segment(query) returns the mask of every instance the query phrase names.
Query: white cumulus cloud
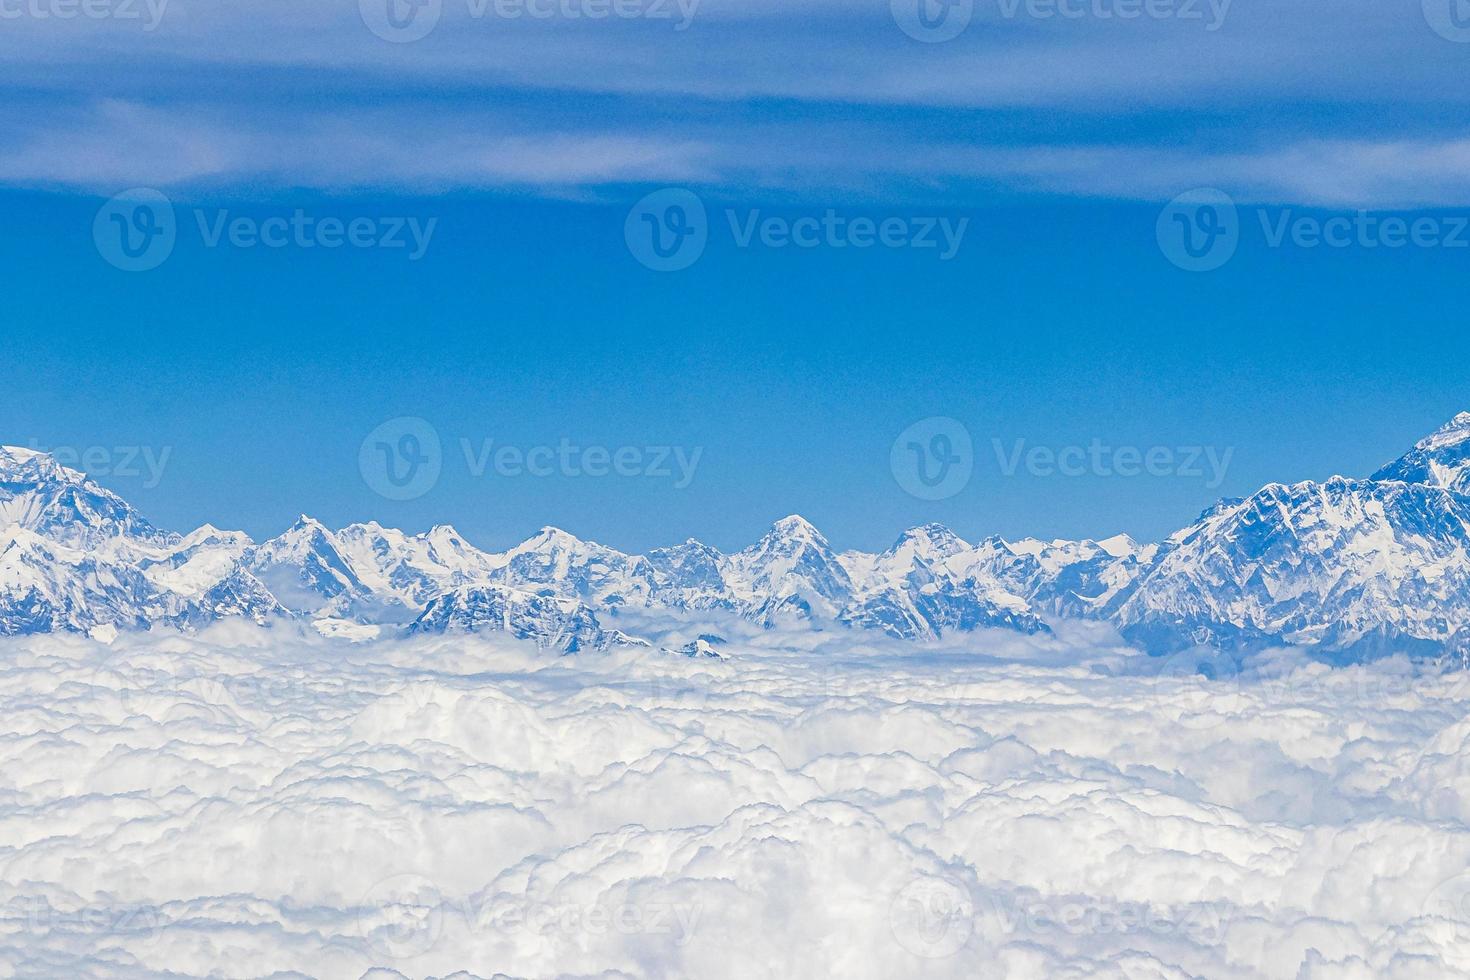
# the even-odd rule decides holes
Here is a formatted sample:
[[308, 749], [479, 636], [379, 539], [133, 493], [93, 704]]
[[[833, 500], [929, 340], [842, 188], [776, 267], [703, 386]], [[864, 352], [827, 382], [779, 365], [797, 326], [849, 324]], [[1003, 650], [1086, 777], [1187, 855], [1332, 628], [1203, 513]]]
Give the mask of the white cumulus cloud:
[[1283, 654], [1213, 682], [1185, 675], [1091, 635], [1057, 638], [982, 637], [954, 650], [849, 649], [837, 636], [798, 651], [777, 634], [733, 644], [728, 662], [647, 655], [548, 656], [513, 643], [461, 636], [353, 644], [227, 623], [197, 636], [122, 636], [111, 647], [73, 636], [5, 640], [0, 705], [7, 723], [0, 749], [0, 976], [627, 977], [853, 976], [1220, 978], [1470, 977], [1469, 680], [1400, 661], [1333, 670]]

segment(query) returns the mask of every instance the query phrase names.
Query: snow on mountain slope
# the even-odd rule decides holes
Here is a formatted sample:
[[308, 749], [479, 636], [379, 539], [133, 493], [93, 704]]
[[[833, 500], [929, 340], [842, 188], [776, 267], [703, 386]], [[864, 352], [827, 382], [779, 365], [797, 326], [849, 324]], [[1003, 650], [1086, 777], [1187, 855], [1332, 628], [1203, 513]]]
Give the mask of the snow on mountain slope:
[[835, 619], [855, 591], [847, 571], [823, 535], [805, 519], [793, 515], [778, 521], [756, 544], [729, 557], [725, 576], [736, 599], [752, 612], [752, 619], [764, 625], [799, 618]]
[[1149, 649], [1169, 650], [1199, 642], [1236, 646], [1285, 642], [1359, 652], [1415, 646], [1462, 651], [1470, 643], [1470, 412], [1459, 416], [1369, 479], [1268, 486], [1248, 499], [1222, 501], [1162, 544], [1143, 546], [1122, 535], [1100, 541], [1005, 541], [994, 536], [972, 546], [940, 524], [913, 527], [883, 553], [837, 552], [817, 529], [797, 515], [776, 522], [756, 544], [730, 555], [696, 541], [633, 556], [550, 527], [501, 554], [480, 551], [449, 526], [414, 535], [368, 522], [334, 532], [306, 516], [281, 535], [258, 545], [243, 534], [206, 526], [186, 536], [159, 531], [119, 497], [39, 452], [0, 448], [0, 633], [194, 626], [233, 616], [262, 623], [288, 615], [351, 626], [500, 630], [558, 648], [600, 648], [619, 640], [596, 619], [624, 609], [686, 617], [729, 612], [760, 624], [843, 625], [921, 641], [989, 627], [1042, 633], [1048, 617], [1105, 619]]
[[1470, 502], [1437, 486], [1334, 478], [1328, 481], [1268, 486], [1248, 499], [1206, 512], [1199, 522], [1175, 535], [1117, 612], [1116, 620], [1127, 636], [1153, 647], [1181, 647], [1195, 642], [1233, 646], [1278, 641], [1348, 651], [1421, 645], [1463, 650], [1470, 635]]
[[250, 538], [241, 532], [219, 530], [210, 525], [205, 525], [189, 535], [160, 547], [135, 547], [136, 560], [143, 573], [159, 588], [186, 596], [201, 596], [220, 585], [236, 571], [236, 566], [252, 545]]
[[1420, 442], [1406, 455], [1380, 469], [1370, 479], [1377, 481], [1399, 481], [1440, 487], [1461, 494], [1470, 494], [1470, 411], [1458, 415], [1444, 426]]
[[1142, 547], [1123, 534], [1098, 543], [1090, 540], [1043, 542], [1032, 538], [1010, 543], [996, 537], [986, 539], [970, 553], [958, 557], [969, 573], [997, 581], [1008, 591], [1027, 600], [1040, 613], [1069, 617], [1092, 618], [1108, 616], [1158, 554], [1155, 546]]
[[419, 608], [438, 595], [460, 586], [487, 581], [497, 564], [494, 557], [475, 548], [452, 527], [441, 525], [422, 535], [412, 535], [371, 522], [348, 526], [332, 535], [337, 555], [352, 572], [361, 587], [382, 598], [387, 597], [407, 607]]
[[176, 536], [163, 533], [147, 522], [136, 510], [118, 496], [87, 479], [84, 474], [58, 464], [50, 455], [17, 447], [0, 447], [0, 527], [16, 524], [52, 541], [77, 547], [100, 549], [122, 542], [168, 545]]
[[485, 585], [459, 588], [433, 599], [409, 629], [415, 633], [504, 633], [518, 639], [534, 642], [539, 647], [569, 653], [603, 650], [620, 646], [651, 646], [614, 630], [604, 630], [592, 609], [580, 601], [533, 593], [497, 585]]
[[651, 599], [655, 605], [678, 609], [735, 611], [738, 603], [724, 573], [730, 561], [716, 549], [691, 538], [682, 544], [649, 552], [647, 558], [657, 577], [657, 585]]
[[1046, 632], [1048, 627], [1031, 609], [1026, 600], [1005, 590], [994, 578], [974, 573], [965, 558], [973, 553], [973, 548], [943, 525], [930, 524], [908, 530], [888, 550], [876, 557], [847, 552], [842, 558], [857, 586], [858, 595], [841, 614], [841, 621], [856, 628], [879, 629], [898, 638], [932, 640], [952, 632], [967, 632], [984, 628], [1006, 628], [1028, 633]]
[[335, 535], [316, 520], [303, 515], [284, 533], [251, 549], [244, 562], [245, 568], [256, 578], [288, 609], [313, 616], [348, 616], [376, 611], [382, 598], [391, 601], [391, 597], [374, 595], [345, 556]]
[[656, 572], [648, 560], [640, 556], [631, 556], [596, 543], [584, 541], [558, 528], [545, 527], [531, 538], [496, 558], [497, 568], [491, 577], [493, 581], [514, 588], [535, 590], [545, 587], [554, 587], [562, 594], [580, 599], [601, 607], [615, 607], [624, 605], [647, 606], [658, 589]]
[[228, 615], [243, 615], [261, 623], [282, 610], [261, 585], [237, 574], [236, 564], [251, 543], [245, 535], [206, 526], [186, 536], [160, 531], [119, 497], [45, 455], [28, 450], [0, 447], [0, 633], [66, 631], [89, 632], [100, 628], [139, 629], [158, 623], [174, 625], [200, 624]]
[[155, 590], [141, 572], [131, 565], [101, 561], [84, 550], [45, 538], [17, 523], [0, 529], [0, 635], [69, 631], [85, 633], [105, 624], [121, 629], [147, 628], [151, 619], [164, 613]]

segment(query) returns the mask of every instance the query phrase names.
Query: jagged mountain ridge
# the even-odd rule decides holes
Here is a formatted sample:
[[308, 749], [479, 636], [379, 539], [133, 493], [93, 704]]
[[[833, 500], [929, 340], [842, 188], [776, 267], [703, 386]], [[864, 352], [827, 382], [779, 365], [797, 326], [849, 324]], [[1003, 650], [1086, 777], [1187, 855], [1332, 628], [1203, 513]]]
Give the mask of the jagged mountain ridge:
[[1102, 619], [1149, 649], [1167, 650], [1201, 642], [1227, 647], [1304, 642], [1344, 650], [1398, 645], [1464, 651], [1470, 643], [1470, 415], [1465, 412], [1369, 478], [1268, 486], [1247, 499], [1223, 501], [1159, 545], [1140, 545], [1123, 535], [1099, 541], [983, 540], [973, 545], [937, 523], [909, 529], [883, 553], [836, 552], [820, 531], [798, 516], [778, 520], [756, 544], [730, 555], [695, 540], [633, 556], [548, 526], [502, 554], [480, 551], [448, 525], [415, 535], [368, 522], [334, 531], [305, 516], [279, 536], [257, 544], [243, 534], [206, 526], [186, 536], [158, 530], [115, 494], [35, 451], [0, 448], [0, 634], [200, 626], [222, 618], [336, 620], [425, 631], [497, 630], [570, 652], [637, 643], [605, 624], [623, 611], [738, 615], [763, 626], [848, 627], [919, 641], [991, 627], [1041, 634], [1058, 618]]

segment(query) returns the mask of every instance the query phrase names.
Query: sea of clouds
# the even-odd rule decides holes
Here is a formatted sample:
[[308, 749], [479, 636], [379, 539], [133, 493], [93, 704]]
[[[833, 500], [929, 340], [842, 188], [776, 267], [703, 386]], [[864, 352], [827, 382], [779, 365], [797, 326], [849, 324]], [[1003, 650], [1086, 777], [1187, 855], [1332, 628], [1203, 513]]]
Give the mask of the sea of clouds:
[[353, 644], [228, 624], [196, 636], [124, 636], [109, 646], [79, 637], [29, 637], [0, 642], [0, 977], [578, 977], [1349, 978], [1470, 977], [1470, 677], [1397, 661], [1335, 669], [1286, 653], [1261, 657], [1244, 673], [1209, 653], [1152, 661], [1090, 630], [1050, 638], [978, 637], [953, 650], [862, 646], [853, 635], [768, 636], [731, 643], [728, 661], [642, 654], [559, 657], [501, 639], [441, 637]]

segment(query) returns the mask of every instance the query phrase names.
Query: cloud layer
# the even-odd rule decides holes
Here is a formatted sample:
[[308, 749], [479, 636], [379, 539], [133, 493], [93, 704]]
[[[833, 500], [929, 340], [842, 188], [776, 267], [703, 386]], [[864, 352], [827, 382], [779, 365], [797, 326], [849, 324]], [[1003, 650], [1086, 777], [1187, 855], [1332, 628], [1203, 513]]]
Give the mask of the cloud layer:
[[963, 32], [940, 44], [913, 37], [917, 2], [777, 5], [753, 0], [618, 0], [625, 16], [590, 17], [602, 0], [446, 0], [431, 4], [433, 30], [416, 42], [386, 25], [385, 1], [230, 4], [209, 0], [94, 4], [110, 17], [58, 19], [54, 0], [15, 0], [0, 49], [19, 81], [0, 114], [0, 182], [112, 193], [126, 185], [436, 190], [493, 189], [579, 195], [627, 183], [687, 183], [736, 195], [976, 199], [1010, 191], [1163, 201], [1202, 183], [1254, 200], [1334, 206], [1465, 205], [1470, 191], [1463, 165], [1468, 109], [1461, 85], [1470, 46], [1435, 17], [1440, 0], [1417, 4], [1304, 0], [1272, 5], [1215, 2], [1148, 3], [1154, 14], [1131, 16], [1132, 0], [988, 0], [958, 7], [970, 15]]
[[965, 651], [905, 655], [807, 636], [800, 651], [778, 635], [741, 645], [730, 663], [658, 657], [549, 658], [518, 646], [461, 638], [346, 646], [230, 624], [197, 637], [123, 637], [111, 648], [73, 637], [5, 641], [0, 707], [10, 721], [1, 759], [7, 790], [0, 816], [0, 958], [15, 976], [267, 975], [374, 976], [752, 976], [767, 975], [1073, 977], [1444, 977], [1470, 974], [1470, 781], [1466, 682], [1393, 662], [1337, 671], [1295, 660], [1266, 658], [1258, 675], [1209, 683], [1088, 635], [1067, 639], [979, 638]]

